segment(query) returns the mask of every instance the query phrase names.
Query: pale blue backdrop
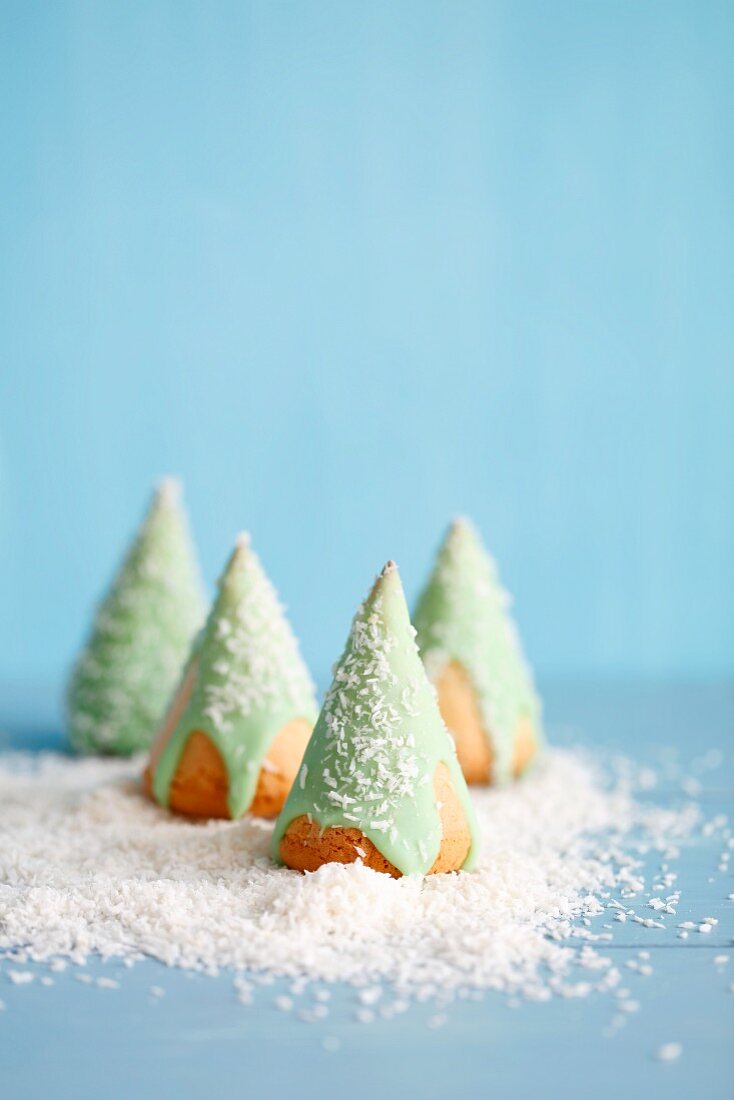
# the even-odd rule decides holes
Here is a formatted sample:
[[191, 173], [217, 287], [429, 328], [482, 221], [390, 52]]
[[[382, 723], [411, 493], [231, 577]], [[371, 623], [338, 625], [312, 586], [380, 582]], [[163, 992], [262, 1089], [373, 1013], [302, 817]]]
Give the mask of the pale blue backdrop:
[[212, 582], [238, 529], [247, 527], [290, 609], [311, 664], [322, 679], [342, 643], [354, 606], [387, 556], [398, 559], [411, 597], [421, 583], [443, 525], [457, 510], [473, 515], [500, 561], [532, 657], [543, 673], [715, 675], [734, 671], [734, 201], [734, 6], [727, 2], [346, 2], [0, 2], [0, 676], [60, 680], [157, 474], [182, 475], [206, 577]]

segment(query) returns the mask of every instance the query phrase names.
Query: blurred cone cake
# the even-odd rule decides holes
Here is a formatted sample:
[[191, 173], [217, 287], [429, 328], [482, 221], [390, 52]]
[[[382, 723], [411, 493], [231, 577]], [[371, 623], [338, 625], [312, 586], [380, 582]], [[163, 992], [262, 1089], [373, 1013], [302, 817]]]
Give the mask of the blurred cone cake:
[[441, 713], [456, 742], [457, 753], [468, 783], [502, 783], [523, 773], [537, 753], [542, 734], [539, 702], [509, 609], [510, 599], [500, 584], [494, 563], [470, 523], [459, 519], [452, 524], [439, 551], [431, 577], [417, 604], [414, 619], [419, 647], [428, 675], [436, 688]]
[[247, 538], [241, 535], [220, 581], [218, 594], [202, 634], [197, 640], [179, 686], [153, 746], [143, 785], [159, 804], [180, 813], [198, 817], [238, 818], [247, 812], [262, 816], [275, 816], [281, 808], [299, 768], [317, 712], [314, 687], [278, 598]]
[[167, 479], [160, 484], [147, 514], [107, 594], [97, 610], [91, 634], [73, 669], [66, 697], [67, 726], [72, 745], [79, 751], [127, 755], [150, 746], [194, 636], [205, 616], [204, 594], [177, 482]]
[[472, 805], [450, 736], [443, 723], [417, 651], [397, 567], [389, 561], [353, 621], [350, 635], [291, 793], [275, 826], [273, 856], [295, 870], [312, 871], [329, 862], [351, 863], [359, 859], [369, 867], [393, 875], [434, 873], [469, 868], [475, 859], [477, 833]]

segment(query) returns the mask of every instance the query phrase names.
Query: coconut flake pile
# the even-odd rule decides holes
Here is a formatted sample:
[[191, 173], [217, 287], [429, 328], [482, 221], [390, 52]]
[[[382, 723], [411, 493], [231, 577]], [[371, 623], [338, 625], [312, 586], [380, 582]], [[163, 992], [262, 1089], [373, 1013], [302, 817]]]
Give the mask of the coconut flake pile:
[[[0, 953], [36, 961], [67, 958], [81, 964], [92, 953], [131, 960], [146, 954], [173, 966], [215, 972], [222, 968], [312, 980], [344, 980], [366, 989], [376, 982], [390, 982], [400, 994], [426, 997], [489, 988], [535, 1000], [614, 989], [621, 977], [602, 947], [613, 935], [591, 917], [609, 921], [616, 915], [658, 928], [674, 918], [679, 895], [664, 861], [675, 857], [675, 844], [689, 836], [699, 820], [694, 806], [671, 810], [636, 802], [623, 775], [611, 787], [589, 762], [569, 751], [552, 750], [530, 777], [508, 789], [473, 792], [483, 840], [479, 868], [471, 873], [393, 879], [358, 865], [329, 865], [307, 876], [274, 865], [268, 856], [272, 824], [258, 819], [196, 824], [163, 811], [138, 793], [141, 761], [75, 760], [57, 754], [0, 755]], [[642, 857], [660, 852], [664, 867], [654, 885], [644, 886]], [[650, 890], [661, 903], [655, 913], [645, 908]], [[636, 904], [648, 915], [636, 915], [632, 899], [643, 890]], [[578, 964], [588, 973], [588, 980], [578, 980]]]

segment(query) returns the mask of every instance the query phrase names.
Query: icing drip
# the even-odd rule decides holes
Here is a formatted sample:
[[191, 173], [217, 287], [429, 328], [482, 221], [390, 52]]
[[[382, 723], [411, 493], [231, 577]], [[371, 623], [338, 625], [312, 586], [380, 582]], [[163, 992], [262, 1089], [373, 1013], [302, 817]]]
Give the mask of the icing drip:
[[293, 819], [306, 814], [323, 828], [338, 826], [359, 829], [402, 874], [427, 873], [437, 857], [441, 843], [442, 827], [432, 784], [438, 763], [446, 763], [473, 837], [472, 847], [464, 866], [472, 866], [476, 852], [474, 813], [452, 742], [442, 720], [419, 657], [397, 568], [389, 562], [353, 621], [348, 641], [308, 746], [301, 771], [275, 827], [273, 853], [277, 860], [283, 834]]
[[515, 739], [519, 720], [525, 716], [531, 721], [536, 741], [541, 739], [541, 709], [530, 669], [523, 655], [518, 633], [510, 614], [511, 600], [499, 581], [495, 563], [486, 551], [472, 525], [467, 520], [457, 520], [452, 524], [438, 553], [434, 570], [418, 602], [414, 616], [419, 646], [429, 679], [436, 681], [449, 661], [457, 661], [469, 676], [475, 691], [493, 754], [493, 780], [506, 783], [511, 777]]
[[150, 508], [106, 596], [97, 609], [91, 635], [72, 672], [66, 698], [67, 725], [71, 742], [78, 751], [129, 754], [148, 746], [175, 685], [193, 637], [204, 617], [204, 597], [193, 547], [182, 507], [178, 483], [167, 478], [158, 488]]
[[218, 595], [202, 633], [195, 643], [189, 664], [196, 662], [196, 672], [189, 701], [154, 764], [153, 793], [159, 804], [168, 805], [170, 785], [189, 736], [196, 730], [204, 732], [219, 750], [229, 778], [228, 806], [232, 818], [239, 818], [250, 807], [269, 746], [281, 728], [296, 716], [314, 722], [317, 710], [313, 684], [299, 651], [298, 645], [277, 596], [246, 536], [241, 536], [219, 583]]

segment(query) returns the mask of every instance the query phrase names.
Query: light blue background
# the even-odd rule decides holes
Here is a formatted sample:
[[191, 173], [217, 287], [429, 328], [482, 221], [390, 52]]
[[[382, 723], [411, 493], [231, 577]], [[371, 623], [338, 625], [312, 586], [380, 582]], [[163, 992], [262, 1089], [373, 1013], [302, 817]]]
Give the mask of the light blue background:
[[734, 8], [730, 3], [560, 2], [34, 3], [0, 2], [0, 621], [0, 676], [60, 679], [159, 472], [182, 475], [206, 575], [213, 580], [239, 527], [248, 528], [293, 617], [314, 670], [322, 677], [341, 646], [354, 606], [387, 556], [398, 559], [411, 597], [422, 582], [441, 529], [455, 511], [472, 514], [492, 547], [513, 592], [529, 652], [543, 674], [724, 674], [734, 671], [734, 390], [732, 302], [734, 298]]

